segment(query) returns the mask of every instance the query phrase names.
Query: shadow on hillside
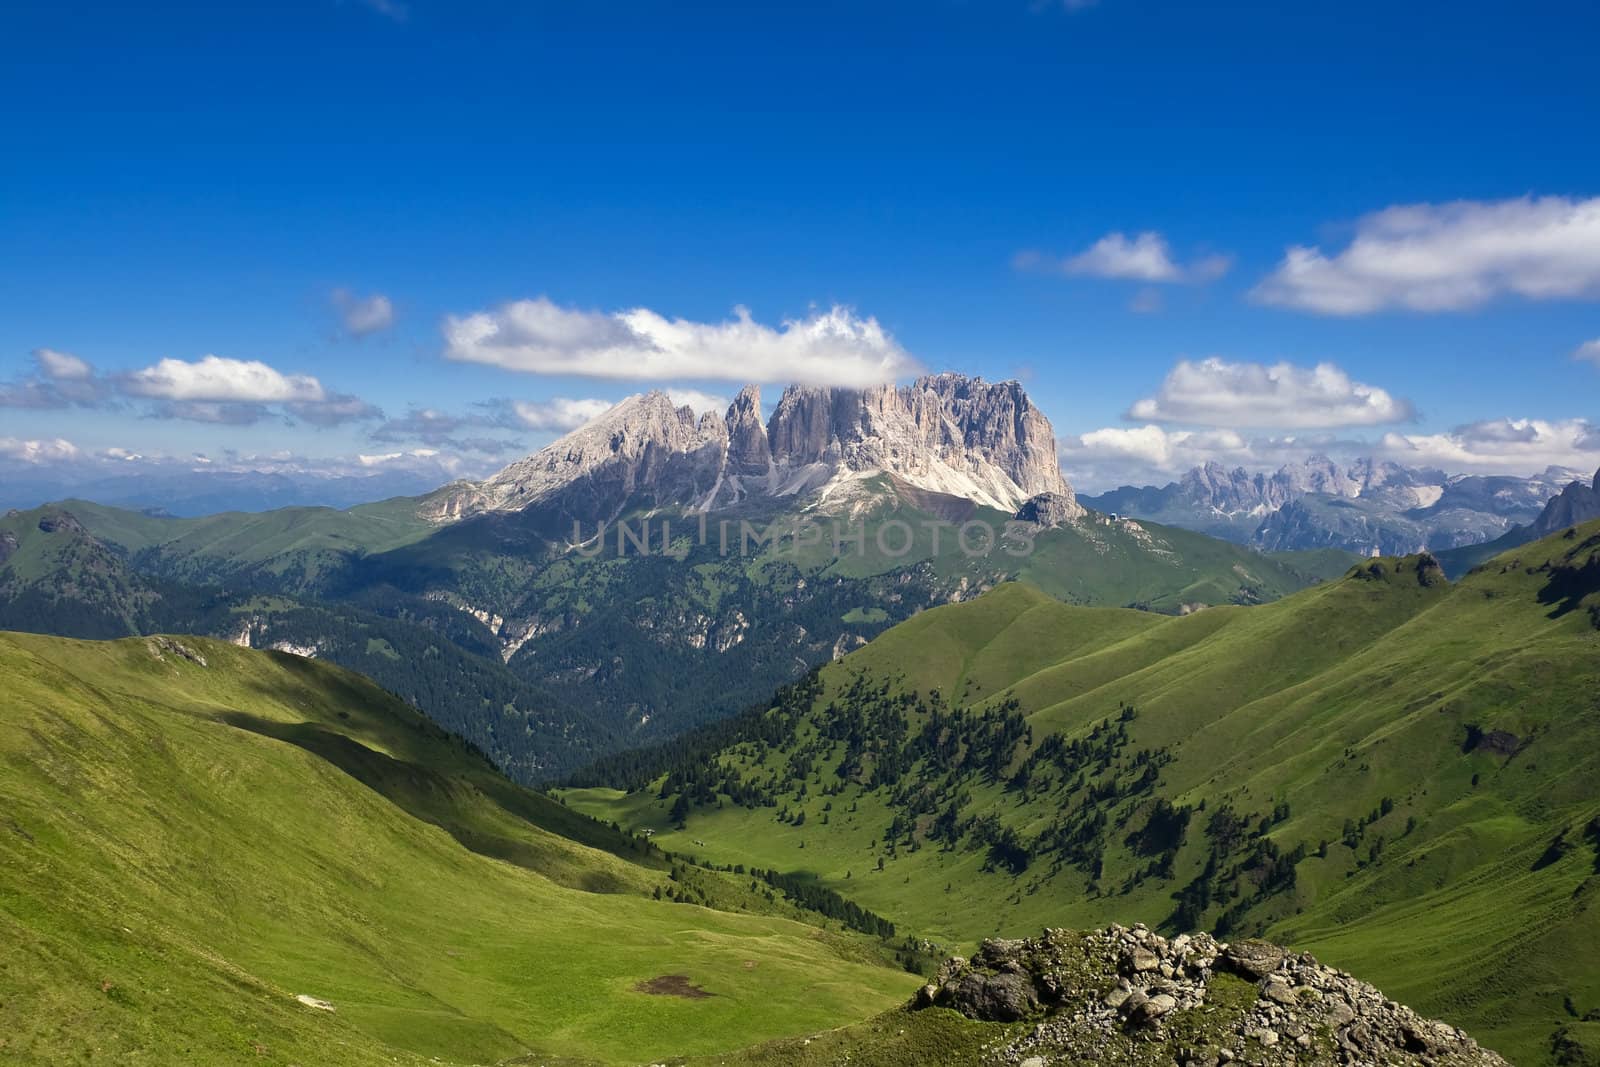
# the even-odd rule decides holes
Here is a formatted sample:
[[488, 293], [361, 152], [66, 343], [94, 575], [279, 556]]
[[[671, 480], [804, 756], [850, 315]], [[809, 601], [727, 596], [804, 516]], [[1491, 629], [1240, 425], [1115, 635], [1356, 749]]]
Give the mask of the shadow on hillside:
[[1600, 592], [1600, 552], [1593, 552], [1581, 565], [1571, 561], [1584, 549], [1600, 545], [1600, 537], [1591, 539], [1577, 550], [1567, 556], [1568, 564], [1551, 566], [1548, 580], [1537, 596], [1541, 604], [1555, 605], [1549, 617], [1558, 618], [1580, 607], [1586, 598]]
[[[628, 893], [632, 887], [610, 872], [584, 869], [560, 848], [538, 841], [534, 835], [548, 832], [506, 803], [508, 798], [491, 796], [472, 783], [447, 777], [416, 764], [401, 761], [369, 748], [347, 736], [314, 723], [282, 723], [231, 710], [216, 715], [217, 722], [291, 744], [328, 762], [415, 818], [442, 829], [469, 851], [530, 870], [561, 884], [593, 893]], [[479, 824], [483, 817], [471, 810], [474, 805], [491, 805], [502, 813], [529, 825], [530, 837], [510, 836]]]
[[[480, 748], [435, 723], [399, 697], [366, 678], [327, 662], [274, 650], [267, 653], [284, 672], [296, 676], [314, 691], [316, 702], [337, 708], [348, 729], [330, 729], [310, 723], [304, 725], [344, 739], [377, 757], [381, 755], [349, 734], [370, 738], [382, 749], [399, 753], [402, 758], [384, 757], [399, 766], [416, 767], [443, 781], [469, 787], [511, 817], [558, 836], [613, 855], [628, 862], [655, 869], [668, 866], [655, 849], [619, 829], [572, 810], [549, 797], [510, 781]], [[446, 747], [460, 759], [445, 776], [413, 760], [427, 758], [414, 752], [435, 753]], [[275, 685], [261, 684], [256, 687], [266, 698], [282, 701], [285, 693]], [[284, 724], [263, 720], [273, 730], [285, 729]], [[337, 760], [328, 760], [349, 771]]]

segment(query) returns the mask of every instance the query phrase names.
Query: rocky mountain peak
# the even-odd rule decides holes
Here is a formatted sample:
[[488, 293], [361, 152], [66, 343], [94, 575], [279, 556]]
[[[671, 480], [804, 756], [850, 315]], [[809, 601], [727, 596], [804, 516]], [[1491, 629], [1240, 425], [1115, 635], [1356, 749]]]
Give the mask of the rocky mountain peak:
[[861, 389], [793, 385], [785, 389], [768, 421], [761, 421], [761, 391], [753, 384], [742, 389], [722, 417], [710, 414], [698, 419], [659, 390], [627, 398], [592, 421], [481, 483], [453, 486], [429, 499], [429, 515], [442, 522], [484, 511], [506, 511], [546, 504], [587, 519], [617, 515], [637, 493], [654, 503], [706, 508], [730, 506], [756, 496], [831, 498], [836, 491], [844, 497], [875, 474], [887, 474], [913, 487], [1012, 512], [1029, 499], [1048, 493], [1055, 515], [1083, 514], [1057, 463], [1053, 430], [1017, 381], [994, 383], [949, 373], [922, 377], [905, 387], [889, 384]]
[[991, 383], [951, 373], [922, 377], [907, 386], [884, 385], [861, 390], [795, 386], [786, 389], [767, 427], [774, 462], [788, 473], [803, 474], [811, 486], [843, 476], [888, 472], [915, 486], [1012, 512], [1030, 497], [1048, 492], [1076, 500], [1058, 466], [1052, 427], [1017, 382]]
[[1551, 499], [1533, 524], [1533, 532], [1538, 536], [1544, 536], [1600, 517], [1600, 471], [1597, 471], [1593, 482], [1587, 486], [1577, 480], [1571, 481], [1558, 495]]
[[761, 415], [761, 395], [759, 386], [752, 384], [742, 388], [728, 409], [726, 420], [728, 439], [728, 471], [737, 476], [765, 475], [773, 465], [767, 431]]

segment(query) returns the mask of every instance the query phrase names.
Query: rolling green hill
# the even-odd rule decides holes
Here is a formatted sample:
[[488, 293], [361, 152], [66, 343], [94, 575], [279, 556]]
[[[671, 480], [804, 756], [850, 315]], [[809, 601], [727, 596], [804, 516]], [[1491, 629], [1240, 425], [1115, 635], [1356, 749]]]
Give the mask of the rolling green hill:
[[0, 1063], [209, 1064], [639, 1063], [672, 1055], [705, 1055], [850, 1022], [903, 1001], [918, 980], [882, 962], [882, 943], [844, 930], [752, 883], [670, 863], [647, 845], [591, 822], [498, 776], [480, 755], [363, 679], [326, 664], [194, 638], [152, 637], [100, 643], [0, 633]]
[[974, 601], [922, 613], [782, 696], [771, 711], [744, 717], [662, 749], [605, 760], [585, 777], [628, 788], [569, 790], [567, 802], [713, 862], [755, 864], [806, 874], [911, 930], [956, 945], [1055, 923], [1087, 927], [1113, 921], [1269, 935], [1362, 974], [1422, 1010], [1459, 1023], [1521, 1064], [1600, 1048], [1600, 917], [1600, 754], [1600, 524], [1589, 524], [1502, 556], [1451, 584], [1431, 556], [1365, 561], [1342, 578], [1262, 607], [1219, 607], [1181, 617], [1064, 605], [1021, 583], [1002, 586]]
[[148, 630], [182, 597], [164, 598], [160, 584], [133, 571], [122, 556], [91, 535], [71, 513], [55, 506], [24, 511], [10, 511], [0, 517], [0, 628], [30, 629], [88, 638], [116, 637]]

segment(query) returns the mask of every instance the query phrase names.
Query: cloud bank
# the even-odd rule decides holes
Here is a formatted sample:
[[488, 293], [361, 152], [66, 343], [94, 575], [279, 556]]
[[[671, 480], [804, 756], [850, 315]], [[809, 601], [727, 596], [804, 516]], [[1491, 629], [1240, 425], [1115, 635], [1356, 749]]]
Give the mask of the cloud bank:
[[110, 390], [87, 362], [72, 354], [49, 348], [40, 348], [33, 351], [34, 373], [0, 384], [0, 408], [54, 409], [101, 406], [109, 399]]
[[1167, 376], [1156, 394], [1136, 401], [1126, 415], [1132, 421], [1255, 428], [1314, 429], [1375, 425], [1408, 421], [1416, 416], [1412, 405], [1382, 389], [1355, 381], [1335, 364], [1324, 363], [1308, 368], [1282, 362], [1273, 365], [1208, 358], [1200, 361], [1180, 361]]
[[1477, 423], [1436, 434], [1412, 435], [1390, 432], [1376, 439], [1323, 434], [1246, 436], [1231, 430], [1172, 430], [1156, 425], [1106, 428], [1064, 437], [1057, 442], [1062, 468], [1079, 491], [1096, 492], [1127, 484], [1163, 484], [1210, 460], [1252, 471], [1271, 470], [1323, 454], [1347, 461], [1365, 457], [1391, 460], [1407, 466], [1439, 468], [1453, 474], [1496, 474], [1526, 476], [1559, 466], [1586, 473], [1600, 467], [1600, 426], [1584, 420], [1499, 419]]
[[285, 402], [321, 402], [326, 396], [325, 390], [316, 378], [305, 375], [285, 375], [261, 361], [244, 361], [209, 355], [191, 363], [167, 357], [154, 365], [128, 374], [124, 380], [125, 389], [132, 394], [180, 402], [197, 401], [264, 403]]
[[1279, 267], [1251, 293], [1257, 302], [1329, 315], [1359, 315], [1393, 309], [1427, 312], [1458, 311], [1478, 307], [1498, 297], [1513, 295], [1532, 300], [1600, 298], [1600, 197], [1583, 200], [1553, 197], [1395, 206], [1359, 219], [1353, 240], [1343, 249], [1330, 255], [1317, 246], [1290, 246]]
[[714, 324], [667, 318], [645, 307], [616, 312], [598, 312], [562, 307], [542, 297], [508, 303], [495, 309], [446, 318], [443, 327], [446, 358], [526, 373], [620, 380], [778, 382], [860, 387], [895, 380], [919, 370], [918, 364], [876, 321], [839, 306], [773, 327], [755, 322], [745, 308], [736, 309], [735, 318]]
[[1600, 426], [1581, 418], [1561, 421], [1504, 418], [1468, 424], [1443, 433], [1427, 435], [1386, 434], [1382, 442], [1385, 453], [1400, 462], [1438, 466], [1454, 471], [1525, 473], [1553, 466], [1587, 470], [1600, 466]]
[[123, 393], [153, 401], [152, 414], [162, 418], [172, 418], [226, 425], [250, 425], [276, 415], [322, 427], [382, 417], [380, 410], [352, 395], [331, 392], [313, 375], [287, 375], [263, 362], [207, 355], [194, 362], [168, 358], [148, 367], [120, 376], [116, 381]]
[[0, 459], [32, 465], [58, 463], [79, 459], [82, 453], [75, 444], [63, 438], [45, 439], [20, 439], [13, 437], [0, 437]]
[[355, 396], [331, 391], [313, 376], [285, 374], [265, 363], [207, 355], [193, 362], [170, 358], [131, 372], [107, 376], [76, 355], [46, 347], [34, 351], [35, 372], [0, 385], [0, 408], [61, 409], [71, 407], [110, 409], [126, 406], [127, 400], [142, 401], [149, 416], [234, 426], [251, 425], [272, 417], [322, 426], [381, 418], [381, 410]]
[[534, 431], [564, 433], [581, 426], [609, 409], [613, 405], [609, 401], [597, 399], [573, 399], [556, 397], [546, 401], [512, 401], [511, 410], [522, 426]]

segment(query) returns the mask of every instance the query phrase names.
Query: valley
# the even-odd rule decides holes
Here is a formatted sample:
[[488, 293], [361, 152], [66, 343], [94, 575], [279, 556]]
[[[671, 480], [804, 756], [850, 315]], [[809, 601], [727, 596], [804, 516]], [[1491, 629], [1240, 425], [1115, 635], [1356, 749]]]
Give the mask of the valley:
[[[898, 390], [790, 390], [764, 425], [756, 392], [698, 421], [657, 393], [634, 398], [491, 479], [369, 505], [172, 518], [71, 499], [0, 519], [0, 629], [0, 669], [14, 697], [1, 788], [7, 823], [5, 1051], [33, 1061], [65, 1043], [163, 1062], [178, 1046], [204, 1061], [677, 1063], [981, 1063], [1030, 1039], [950, 976], [951, 955], [997, 960], [1030, 935], [1080, 973], [1069, 996], [1049, 970], [1030, 979], [1059, 1055], [1125, 1031], [1130, 1061], [1165, 1062], [1181, 1040], [1255, 1056], [1263, 1026], [1323, 1055], [1404, 1046], [1416, 1016], [1383, 1016], [1390, 995], [1442, 1019], [1438, 1062], [1497, 1063], [1450, 1029], [1459, 1024], [1518, 1062], [1584, 1055], [1600, 1041], [1600, 974], [1569, 952], [1589, 937], [1600, 811], [1589, 789], [1600, 642], [1600, 526], [1583, 524], [1590, 492], [1576, 484], [1495, 541], [1434, 554], [1365, 558], [1335, 537], [1272, 553], [1183, 527], [1084, 508], [1055, 468], [1049, 424], [1018, 388], [945, 375]], [[1105, 992], [1149, 977], [1046, 932], [1067, 925], [1099, 945], [1207, 931], [1248, 944], [1264, 935], [1382, 984], [1384, 995], [1322, 969], [1301, 975], [1355, 1013], [1276, 1017], [1227, 964], [1173, 957], [1193, 986], [1136, 986], [1142, 1001]], [[1131, 1014], [1150, 994], [1184, 1005], [1167, 1023]]]
[[[588, 822], [500, 777], [480, 755], [358, 676], [289, 654], [251, 651], [207, 639], [155, 637], [101, 644], [0, 634], [0, 893], [0, 1061], [58, 1064], [67, 1053], [102, 1062], [388, 1064], [483, 1063], [537, 1055], [541, 1062], [638, 1063], [669, 1049], [680, 1054], [717, 1053], [801, 1030], [830, 1028], [905, 1001], [917, 984], [878, 943], [736, 880], [674, 864], [645, 843]], [[652, 994], [648, 984], [681, 973], [705, 998]]]
[[173, 4], [14, 1], [0, 12], [5, 158], [0, 196], [0, 1067], [1600, 1067], [1600, 141], [1600, 5], [967, 0], [806, 3], [370, 0]]
[[1115, 921], [1278, 937], [1357, 971], [1424, 1010], [1459, 1019], [1517, 1060], [1533, 1062], [1557, 1032], [1588, 1033], [1569, 1007], [1600, 998], [1600, 975], [1570, 948], [1591, 938], [1596, 849], [1591, 732], [1600, 727], [1600, 526], [1592, 523], [1518, 549], [1451, 584], [1431, 556], [1368, 561], [1338, 580], [1260, 608], [1217, 608], [1181, 618], [1063, 605], [1021, 584], [1003, 585], [973, 602], [927, 611], [782, 696], [774, 708], [707, 731], [704, 738], [603, 762], [580, 778], [626, 788], [566, 790], [565, 802], [715, 864], [748, 864], [803, 872], [917, 933], [957, 947], [984, 936], [1017, 936], [1054, 922], [1084, 927]]

